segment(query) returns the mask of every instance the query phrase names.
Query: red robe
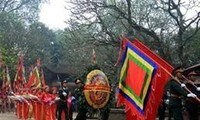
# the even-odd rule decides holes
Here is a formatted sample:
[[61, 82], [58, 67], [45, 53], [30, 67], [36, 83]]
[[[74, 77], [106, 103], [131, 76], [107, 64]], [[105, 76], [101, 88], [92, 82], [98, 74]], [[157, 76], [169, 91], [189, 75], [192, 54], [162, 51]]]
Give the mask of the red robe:
[[[16, 114], [19, 119], [23, 118], [22, 117], [22, 102], [18, 101], [16, 101]], [[19, 95], [20, 95], [18, 91], [17, 93], [14, 94]]]
[[[42, 102], [37, 100], [36, 100], [33, 105], [34, 107], [34, 120], [42, 120], [43, 113], [42, 108]], [[40, 100], [42, 97], [42, 92], [37, 92], [36, 95]]]
[[50, 116], [51, 111], [50, 107], [50, 103], [52, 100], [52, 95], [50, 93], [46, 92], [44, 92], [42, 98], [43, 104], [42, 108], [43, 106], [44, 114], [44, 120], [51, 120], [51, 114]]
[[52, 103], [50, 106], [50, 120], [56, 120], [56, 113], [57, 105], [55, 100], [57, 96], [57, 94], [51, 94], [52, 99], [51, 103]]
[[[22, 103], [22, 119], [24, 119], [25, 120], [29, 118], [29, 104], [30, 104], [26, 98], [25, 98]], [[26, 97], [28, 93], [26, 91], [25, 93], [24, 91], [23, 96]]]

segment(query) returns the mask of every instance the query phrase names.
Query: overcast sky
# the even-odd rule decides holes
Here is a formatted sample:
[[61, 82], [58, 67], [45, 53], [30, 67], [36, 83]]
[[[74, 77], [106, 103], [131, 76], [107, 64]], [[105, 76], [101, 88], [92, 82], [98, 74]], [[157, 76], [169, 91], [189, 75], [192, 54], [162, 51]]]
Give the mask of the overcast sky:
[[50, 0], [50, 2], [48, 3], [43, 4], [41, 7], [40, 18], [40, 22], [42, 22], [47, 25], [50, 29], [64, 29], [66, 27], [66, 23], [63, 22], [68, 19], [69, 13], [64, 7], [64, 6], [68, 7], [67, 6], [65, 1], [67, 0]]

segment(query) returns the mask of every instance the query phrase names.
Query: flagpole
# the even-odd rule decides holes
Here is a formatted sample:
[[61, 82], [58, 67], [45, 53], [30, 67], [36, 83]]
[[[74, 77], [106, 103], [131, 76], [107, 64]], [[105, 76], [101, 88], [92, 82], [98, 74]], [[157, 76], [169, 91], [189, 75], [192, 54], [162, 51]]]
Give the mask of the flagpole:
[[190, 81], [187, 83], [189, 83], [194, 87], [197, 89], [197, 86], [194, 84], [195, 83], [191, 81], [182, 74], [182, 76], [185, 80]]

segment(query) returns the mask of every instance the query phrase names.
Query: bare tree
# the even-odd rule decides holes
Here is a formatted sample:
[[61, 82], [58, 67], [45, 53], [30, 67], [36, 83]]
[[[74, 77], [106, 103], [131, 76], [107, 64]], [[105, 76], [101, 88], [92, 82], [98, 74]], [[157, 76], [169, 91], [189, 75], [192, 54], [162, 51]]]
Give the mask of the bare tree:
[[8, 14], [13, 13], [20, 15], [21, 17], [22, 18], [27, 21], [37, 20], [38, 18], [39, 7], [40, 3], [48, 1], [49, 0], [1, 0], [0, 5], [0, 13], [4, 13]]
[[[176, 36], [174, 39], [175, 44], [174, 44], [176, 48], [175, 47], [175, 51], [177, 51], [178, 55], [178, 60], [180, 64], [187, 65], [189, 61], [186, 60], [186, 55], [184, 54], [185, 50], [184, 49], [186, 45], [197, 33], [199, 29], [200, 13], [199, 6], [200, 8], [200, 1], [196, 0], [186, 0], [188, 1], [182, 0], [161, 0], [161, 1], [157, 3], [157, 7], [160, 8], [170, 15], [171, 19], [172, 19], [175, 21], [175, 25], [176, 25], [173, 30], [176, 35]], [[194, 29], [189, 35], [186, 33], [192, 29]]]
[[[109, 0], [71, 0], [70, 3], [74, 5], [72, 5], [71, 11], [73, 15], [72, 19], [78, 23], [79, 25], [83, 25], [87, 26], [91, 34], [95, 39], [96, 43], [105, 45], [107, 44], [114, 45], [119, 44], [117, 37], [119, 34], [126, 33], [143, 39], [145, 43], [149, 45], [152, 49], [164, 58], [172, 63], [175, 62], [186, 63], [188, 62], [184, 59], [184, 45], [195, 35], [198, 30], [199, 19], [199, 15], [198, 8], [194, 16], [188, 19], [189, 10], [193, 9], [199, 6], [199, 2], [194, 0], [188, 0], [187, 2], [182, 0], [160, 0], [156, 1], [146, 0], [141, 1], [139, 0]], [[178, 59], [174, 60], [173, 56], [172, 47], [176, 52], [175, 44], [177, 47]], [[196, 29], [194, 33], [186, 37], [184, 36], [187, 31], [192, 28]], [[176, 39], [173, 37], [176, 36]]]

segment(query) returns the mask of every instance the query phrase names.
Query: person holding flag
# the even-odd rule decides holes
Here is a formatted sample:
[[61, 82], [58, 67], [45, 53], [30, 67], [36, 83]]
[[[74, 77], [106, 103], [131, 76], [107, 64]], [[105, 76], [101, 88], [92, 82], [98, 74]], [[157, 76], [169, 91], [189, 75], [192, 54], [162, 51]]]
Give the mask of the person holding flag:
[[87, 105], [84, 95], [83, 91], [84, 87], [84, 84], [82, 80], [78, 78], [79, 79], [77, 79], [74, 81], [77, 87], [75, 90], [75, 97], [77, 101], [78, 105], [77, 107], [78, 111], [78, 113], [75, 119], [76, 120], [86, 120], [86, 113], [88, 112], [87, 108], [86, 104]]
[[166, 87], [170, 94], [169, 99], [169, 108], [171, 112], [172, 116], [174, 120], [183, 120], [182, 110], [183, 106], [182, 103], [182, 99], [187, 97], [192, 98], [196, 98], [196, 95], [193, 93], [188, 93], [184, 88], [187, 86], [183, 83], [183, 77], [182, 73], [183, 71], [181, 67], [179, 67], [181, 66], [177, 67], [172, 71], [172, 75], [175, 77], [171, 79], [168, 83]]
[[[189, 116], [189, 120], [198, 120], [198, 113], [200, 112], [199, 107], [200, 107], [198, 102], [194, 99], [188, 98], [186, 98], [185, 105], [187, 112], [188, 110]], [[196, 81], [195, 76], [199, 75], [194, 71], [193, 71], [188, 74], [186, 79], [187, 79], [186, 83], [185, 83], [187, 88], [194, 93], [199, 97], [200, 95], [200, 87], [196, 87], [198, 86], [194, 85], [195, 79]]]

